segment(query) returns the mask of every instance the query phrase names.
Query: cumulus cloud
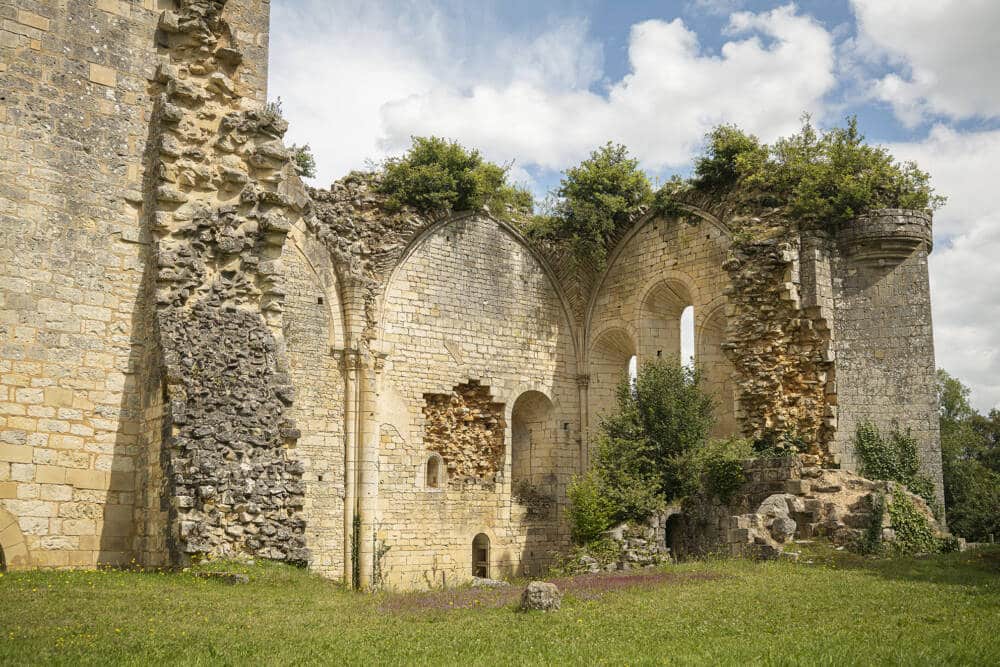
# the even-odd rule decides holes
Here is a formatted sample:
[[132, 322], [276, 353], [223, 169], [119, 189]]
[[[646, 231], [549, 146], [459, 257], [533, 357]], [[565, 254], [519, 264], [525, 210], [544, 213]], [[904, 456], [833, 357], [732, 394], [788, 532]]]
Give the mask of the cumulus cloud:
[[822, 26], [790, 5], [762, 13], [740, 12], [729, 17], [727, 41], [716, 55], [702, 51], [697, 35], [680, 20], [650, 20], [632, 26], [629, 42], [630, 72], [620, 80], [602, 85], [602, 50], [580, 17], [566, 17], [524, 34], [479, 28], [475, 40], [451, 39], [471, 28], [458, 15], [430, 2], [274, 4], [270, 93], [283, 97], [291, 124], [289, 141], [311, 143], [316, 153], [321, 183], [408, 146], [410, 135], [445, 135], [481, 149], [490, 159], [546, 169], [561, 169], [585, 157], [595, 146], [609, 139], [627, 144], [650, 170], [686, 164], [708, 129], [719, 122], [734, 122], [768, 140], [795, 129], [802, 111], [821, 112], [824, 97], [835, 85], [833, 40]]
[[581, 159], [597, 144], [609, 139], [629, 145], [648, 169], [685, 164], [709, 127], [722, 122], [733, 122], [768, 139], [795, 129], [802, 111], [820, 111], [823, 97], [834, 85], [831, 37], [817, 22], [798, 14], [792, 5], [765, 12], [732, 14], [726, 31], [733, 39], [724, 44], [719, 55], [703, 54], [697, 35], [678, 18], [672, 21], [650, 20], [632, 26], [629, 43], [630, 73], [604, 93], [580, 88], [552, 89], [519, 77], [503, 87], [486, 83], [465, 91], [444, 87], [387, 103], [382, 110], [385, 147], [403, 146], [411, 134], [443, 133], [480, 147], [504, 159], [516, 158], [547, 168], [561, 168]]
[[938, 125], [924, 141], [896, 144], [890, 147], [899, 158], [915, 160], [932, 174], [936, 189], [949, 196], [949, 203], [935, 214], [935, 249], [930, 259], [932, 298], [937, 364], [973, 387], [973, 402], [981, 411], [1000, 406], [1000, 301], [997, 291], [1000, 279], [1000, 214], [996, 210], [994, 165], [1000, 162], [1000, 131], [960, 132]]
[[1000, 83], [995, 64], [1000, 61], [1000, 40], [997, 36], [997, 27], [1000, 23], [1000, 3], [995, 0], [851, 0], [858, 24], [858, 48], [869, 60], [884, 59], [894, 70], [872, 82], [871, 92], [876, 98], [891, 104], [898, 118], [910, 127], [934, 116], [962, 119], [1000, 115]]

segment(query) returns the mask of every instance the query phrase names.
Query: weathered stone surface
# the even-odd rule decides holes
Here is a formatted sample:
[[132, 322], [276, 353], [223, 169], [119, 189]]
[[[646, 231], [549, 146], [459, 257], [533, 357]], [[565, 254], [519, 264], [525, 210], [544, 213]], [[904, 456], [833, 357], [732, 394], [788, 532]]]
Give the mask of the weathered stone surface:
[[521, 609], [525, 611], [550, 611], [559, 610], [561, 603], [562, 595], [555, 584], [539, 581], [532, 581], [526, 587], [522, 595], [521, 604]]

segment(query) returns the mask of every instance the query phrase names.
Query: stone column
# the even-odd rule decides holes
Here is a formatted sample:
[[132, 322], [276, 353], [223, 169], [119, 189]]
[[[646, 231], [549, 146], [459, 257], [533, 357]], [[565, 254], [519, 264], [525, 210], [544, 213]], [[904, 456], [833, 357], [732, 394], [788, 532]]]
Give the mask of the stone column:
[[581, 374], [577, 376], [577, 383], [579, 395], [580, 425], [580, 436], [579, 471], [582, 475], [590, 467], [589, 437], [589, 404], [588, 393], [590, 378], [589, 374]]

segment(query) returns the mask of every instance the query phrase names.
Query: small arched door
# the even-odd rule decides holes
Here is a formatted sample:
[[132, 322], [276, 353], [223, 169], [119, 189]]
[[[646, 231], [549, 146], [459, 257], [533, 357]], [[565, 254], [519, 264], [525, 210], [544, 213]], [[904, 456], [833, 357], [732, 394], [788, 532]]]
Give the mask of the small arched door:
[[472, 572], [473, 576], [483, 578], [489, 578], [490, 564], [490, 541], [487, 535], [480, 533], [475, 536], [472, 543]]

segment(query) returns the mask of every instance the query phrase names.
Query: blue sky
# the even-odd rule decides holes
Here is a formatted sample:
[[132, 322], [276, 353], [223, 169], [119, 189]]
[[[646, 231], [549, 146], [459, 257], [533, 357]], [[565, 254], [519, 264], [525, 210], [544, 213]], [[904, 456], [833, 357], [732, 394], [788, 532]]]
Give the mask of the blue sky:
[[936, 247], [931, 259], [937, 363], [973, 386], [975, 404], [983, 410], [1000, 404], [1000, 261], [1000, 215], [995, 213], [996, 165], [1000, 163], [1000, 57], [1000, 3], [996, 0], [838, 0], [780, 3], [746, 0], [613, 1], [359, 0], [272, 0], [270, 96], [281, 97], [291, 125], [287, 140], [313, 146], [320, 171], [313, 185], [324, 186], [349, 171], [405, 150], [411, 135], [442, 135], [480, 149], [492, 161], [513, 164], [511, 176], [541, 196], [558, 182], [560, 172], [609, 139], [626, 144], [654, 178], [687, 172], [708, 128], [731, 121], [769, 141], [795, 130], [804, 111], [823, 127], [854, 113], [869, 140], [888, 145], [900, 159], [916, 159], [950, 201], [935, 217]]

